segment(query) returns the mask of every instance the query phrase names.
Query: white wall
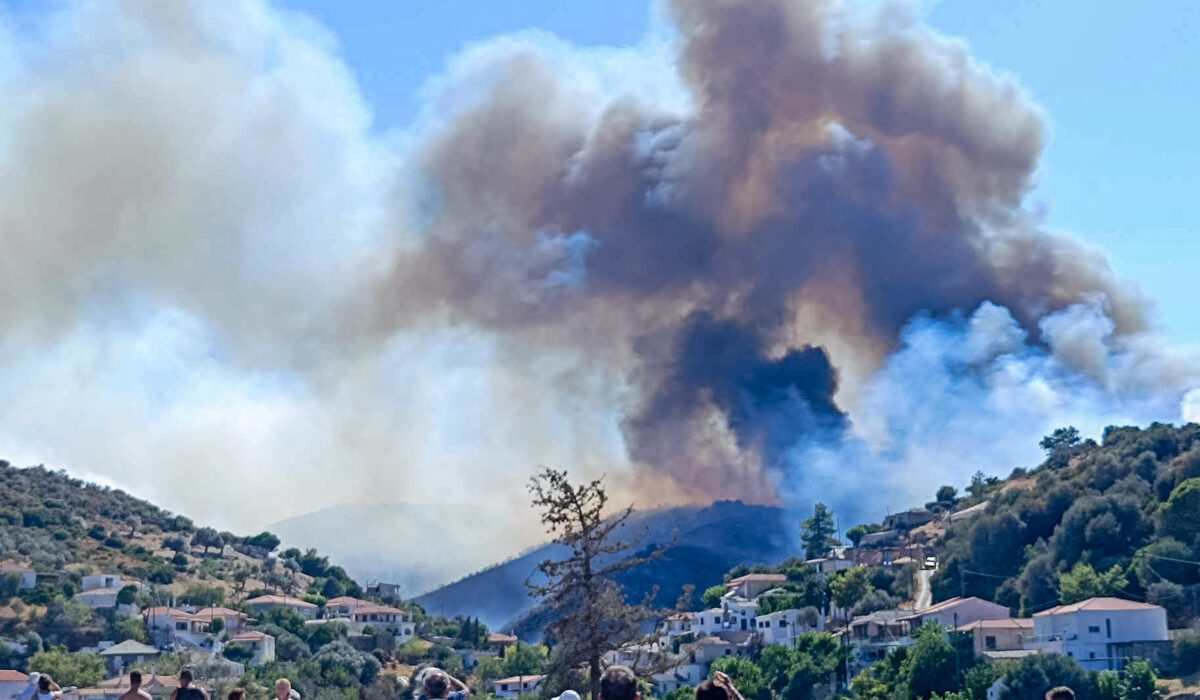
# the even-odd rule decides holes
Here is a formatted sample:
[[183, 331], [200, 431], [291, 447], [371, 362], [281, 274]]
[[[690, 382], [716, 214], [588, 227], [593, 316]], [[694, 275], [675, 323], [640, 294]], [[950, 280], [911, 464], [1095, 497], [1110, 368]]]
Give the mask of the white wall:
[[82, 577], [82, 587], [84, 591], [99, 589], [107, 589], [120, 590], [124, 585], [122, 579], [119, 575], [111, 574], [101, 574], [97, 575], [91, 575]]
[[1090, 670], [1102, 670], [1112, 668], [1109, 657], [1108, 645], [1114, 643], [1144, 641], [1161, 641], [1169, 639], [1165, 610], [1161, 608], [1130, 610], [1082, 610], [1072, 613], [1034, 617], [1034, 635], [1027, 648], [1036, 648], [1046, 653], [1059, 652], [1072, 657], [1083, 667]]
[[922, 624], [933, 621], [943, 626], [953, 628], [981, 620], [1007, 619], [1011, 616], [1008, 608], [980, 599], [964, 601], [945, 610], [922, 616]]

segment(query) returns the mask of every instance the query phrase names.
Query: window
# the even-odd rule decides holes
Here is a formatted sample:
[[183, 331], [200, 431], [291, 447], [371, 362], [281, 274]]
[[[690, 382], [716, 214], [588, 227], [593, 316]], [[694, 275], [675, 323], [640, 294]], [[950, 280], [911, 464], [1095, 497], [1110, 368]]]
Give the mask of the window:
[[779, 622], [779, 627], [786, 627], [788, 623], [786, 619], [781, 619]]
[[985, 648], [988, 650], [996, 650], [996, 636], [985, 636]]
[[1090, 626], [1089, 625], [1088, 632], [1094, 634], [1099, 634], [1101, 630], [1099, 626], [1095, 626]]
[[1095, 659], [1096, 657], [1095, 652], [1089, 652], [1089, 659]]
[[187, 622], [177, 622], [175, 628], [176, 630], [181, 631], [187, 631], [188, 627]]
[[1112, 632], [1111, 619], [1106, 618], [1107, 637], [1110, 638], [1112, 637]]

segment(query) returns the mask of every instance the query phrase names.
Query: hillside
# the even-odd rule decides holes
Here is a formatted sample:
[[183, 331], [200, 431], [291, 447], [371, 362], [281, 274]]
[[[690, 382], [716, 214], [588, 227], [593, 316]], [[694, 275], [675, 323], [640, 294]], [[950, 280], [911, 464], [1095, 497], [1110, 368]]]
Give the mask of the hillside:
[[955, 523], [934, 543], [942, 565], [932, 581], [935, 601], [964, 593], [1000, 602], [1025, 615], [1090, 595], [1110, 595], [1164, 605], [1173, 626], [1186, 624], [1200, 612], [1200, 469], [1200, 424], [1175, 426], [1154, 424], [1146, 428], [1109, 427], [1098, 444], [1060, 431], [1046, 443], [1048, 460], [1030, 473], [1017, 469], [1008, 480], [985, 484], [977, 481], [971, 497], [957, 504], [957, 509], [984, 502], [979, 514]]
[[92, 574], [118, 574], [128, 581], [140, 581], [148, 587], [137, 601], [142, 607], [192, 599], [201, 604], [234, 604], [262, 591], [284, 592], [301, 596], [314, 593], [337, 594], [358, 592], [358, 586], [339, 568], [313, 551], [288, 550], [269, 560], [266, 555], [278, 545], [278, 539], [268, 533], [245, 537], [198, 526], [184, 516], [173, 514], [117, 489], [90, 484], [44, 467], [18, 468], [0, 460], [0, 558], [8, 574], [24, 568], [37, 573], [37, 586], [31, 590], [19, 590], [21, 576], [4, 576], [0, 605], [5, 604], [1, 632], [11, 638], [35, 631], [52, 642], [74, 648], [104, 639], [138, 637], [131, 628], [119, 629], [113, 617], [94, 613], [73, 597], [82, 590], [82, 577]]
[[[782, 509], [734, 502], [719, 502], [707, 507], [691, 506], [635, 513], [619, 536], [627, 540], [639, 535], [642, 550], [675, 543], [664, 555], [645, 566], [625, 572], [620, 579], [629, 600], [639, 600], [655, 586], [659, 586], [658, 603], [672, 606], [686, 584], [695, 585], [698, 591], [720, 582], [724, 573], [738, 564], [749, 562], [777, 563], [797, 553], [793, 533], [795, 526]], [[523, 582], [535, 573], [539, 561], [561, 555], [562, 547], [545, 545], [419, 597], [415, 600], [433, 614], [478, 616], [491, 627], [517, 628], [524, 636], [535, 636], [541, 625], [523, 619], [534, 607]]]

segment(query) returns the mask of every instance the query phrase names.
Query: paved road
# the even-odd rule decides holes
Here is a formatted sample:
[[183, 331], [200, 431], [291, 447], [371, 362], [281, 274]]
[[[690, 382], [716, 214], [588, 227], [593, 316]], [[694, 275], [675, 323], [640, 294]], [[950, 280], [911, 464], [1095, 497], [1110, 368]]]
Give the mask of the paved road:
[[921, 569], [917, 571], [916, 580], [917, 585], [914, 600], [914, 611], [920, 611], [932, 606], [932, 594], [930, 580], [933, 570]]

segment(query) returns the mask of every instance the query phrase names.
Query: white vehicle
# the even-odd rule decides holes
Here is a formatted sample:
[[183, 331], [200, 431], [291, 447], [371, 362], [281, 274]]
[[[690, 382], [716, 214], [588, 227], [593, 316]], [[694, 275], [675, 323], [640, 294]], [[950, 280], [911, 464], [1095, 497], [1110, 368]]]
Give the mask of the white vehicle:
[[937, 568], [937, 558], [931, 555], [926, 557], [923, 564], [923, 568], [927, 570], [933, 570]]

